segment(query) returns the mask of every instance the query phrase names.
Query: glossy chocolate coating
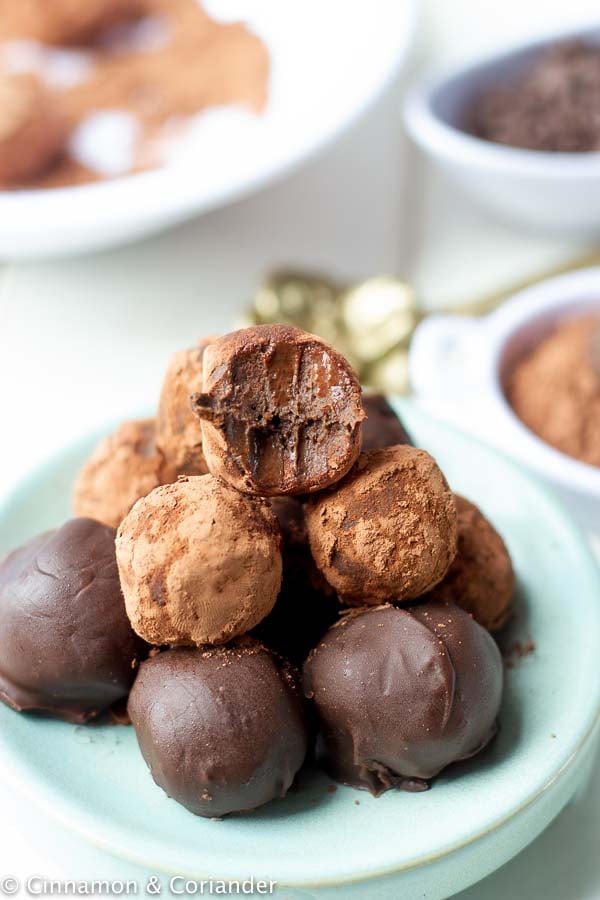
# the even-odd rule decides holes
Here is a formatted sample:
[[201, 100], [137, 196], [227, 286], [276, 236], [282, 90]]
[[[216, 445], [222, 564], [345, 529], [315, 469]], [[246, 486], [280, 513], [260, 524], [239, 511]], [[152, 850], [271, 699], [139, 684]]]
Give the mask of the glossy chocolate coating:
[[197, 815], [213, 817], [254, 809], [271, 800], [285, 795], [303, 762], [307, 748], [307, 735], [302, 697], [293, 670], [258, 642], [246, 637], [222, 647], [178, 648], [168, 650], [143, 663], [130, 696], [128, 708], [144, 758], [156, 783], [171, 797]]
[[203, 361], [203, 392], [192, 395], [192, 408], [202, 421], [203, 450], [209, 470], [243, 492], [267, 496], [309, 493], [333, 484], [347, 473], [357, 458], [360, 448], [360, 425], [364, 416], [358, 379], [346, 360], [325, 342], [294, 327], [282, 325], [265, 325], [238, 331], [220, 338], [207, 347]]
[[363, 407], [367, 417], [362, 424], [362, 451], [375, 449], [402, 444], [413, 444], [412, 439], [384, 395], [376, 393], [367, 393], [362, 396]]
[[144, 654], [146, 646], [134, 633], [127, 618], [120, 588], [114, 549], [115, 529], [89, 519], [77, 518], [69, 521], [59, 529], [39, 536], [0, 562], [0, 700], [18, 711], [39, 710], [72, 722], [84, 722], [127, 695], [134, 678], [138, 659]]
[[379, 794], [391, 787], [412, 791], [427, 789], [429, 780], [451, 763], [469, 758], [479, 752], [496, 733], [496, 721], [502, 693], [503, 673], [500, 652], [490, 635], [455, 605], [433, 602], [402, 609], [386, 606], [351, 615], [329, 630], [304, 665], [305, 696], [313, 698], [320, 724], [318, 755], [327, 769], [338, 781]]

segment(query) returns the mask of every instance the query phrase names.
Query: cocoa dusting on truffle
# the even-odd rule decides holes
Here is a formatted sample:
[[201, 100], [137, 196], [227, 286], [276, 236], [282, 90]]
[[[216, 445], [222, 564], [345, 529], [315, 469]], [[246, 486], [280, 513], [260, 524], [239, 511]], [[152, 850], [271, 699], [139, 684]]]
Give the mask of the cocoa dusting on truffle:
[[508, 375], [506, 389], [508, 399], [516, 414], [538, 436], [552, 446], [570, 456], [595, 466], [600, 466], [600, 380], [594, 364], [594, 342], [600, 322], [600, 314], [569, 320], [561, 323], [520, 361]]
[[342, 601], [351, 605], [374, 604], [391, 599], [400, 601], [418, 597], [436, 585], [445, 575], [456, 554], [457, 542], [457, 516], [454, 498], [442, 473], [432, 457], [424, 451], [405, 445], [370, 451], [361, 454], [355, 467], [345, 479], [333, 488], [312, 498], [307, 505], [306, 514], [311, 548], [317, 565], [327, 580], [339, 594]]
[[282, 566], [280, 546], [281, 538], [276, 519], [268, 502], [239, 493], [211, 475], [180, 478], [175, 484], [163, 485], [138, 501], [119, 527], [116, 544], [120, 578], [128, 614], [136, 632], [153, 644], [195, 645], [224, 642], [251, 629], [271, 611], [281, 586]]
[[344, 627], [332, 627], [304, 665], [304, 694], [315, 703], [320, 730], [316, 753], [328, 772], [340, 782], [371, 791], [376, 796], [392, 787], [413, 792], [427, 789], [429, 780], [451, 763], [476, 755], [494, 737], [502, 690], [503, 675], [500, 653], [492, 637], [467, 614], [452, 604], [431, 602], [400, 609], [388, 605], [365, 611], [346, 620]]
[[525, 72], [485, 89], [476, 99], [465, 126], [477, 136], [489, 141], [527, 149], [554, 152], [590, 152], [600, 150], [600, 120], [597, 113], [600, 100], [600, 46], [579, 40], [557, 43], [542, 51], [531, 63]]
[[455, 559], [443, 580], [435, 587], [429, 596], [433, 599], [453, 602], [471, 614], [480, 625], [491, 631], [499, 630], [509, 618], [511, 603], [515, 588], [515, 577], [510, 557], [502, 538], [476, 506], [461, 496], [455, 495], [458, 517], [458, 551]]
[[361, 402], [361, 389], [355, 373], [339, 353], [319, 339], [291, 326], [266, 325], [234, 332], [215, 341], [205, 350], [203, 392], [193, 396], [193, 409], [202, 421], [203, 447], [209, 470], [242, 491], [265, 496], [308, 493], [324, 488], [343, 477], [356, 460], [360, 449], [360, 425], [364, 417]]
[[164, 482], [174, 482], [179, 475], [200, 475], [208, 472], [202, 448], [201, 425], [191, 409], [190, 397], [202, 389], [202, 360], [206, 348], [213, 338], [204, 338], [199, 340], [195, 347], [177, 352], [171, 359], [162, 386], [157, 416], [157, 426], [156, 442], [165, 459]]
[[38, 79], [31, 75], [11, 75], [0, 72], [0, 190], [25, 181], [47, 171], [64, 149], [67, 138], [66, 124], [54, 100]]
[[213, 818], [235, 812], [251, 810], [275, 798], [285, 796], [305, 758], [308, 740], [301, 694], [295, 673], [262, 645], [245, 638], [221, 648], [170, 649], [143, 664], [130, 698], [129, 711], [143, 755], [157, 784], [170, 796], [196, 814]]
[[164, 482], [163, 460], [155, 445], [155, 425], [152, 419], [123, 422], [115, 433], [104, 439], [81, 469], [75, 481], [73, 496], [73, 508], [76, 515], [95, 519], [113, 527], [117, 527], [136, 501]]

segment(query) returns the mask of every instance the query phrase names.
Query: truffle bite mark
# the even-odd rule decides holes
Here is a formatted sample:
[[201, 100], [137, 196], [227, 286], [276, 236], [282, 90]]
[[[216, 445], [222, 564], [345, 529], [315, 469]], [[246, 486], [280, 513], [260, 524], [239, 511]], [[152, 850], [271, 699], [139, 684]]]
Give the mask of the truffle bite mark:
[[205, 351], [203, 392], [193, 395], [193, 409], [202, 421], [204, 451], [209, 469], [241, 490], [266, 496], [306, 493], [320, 489], [340, 479], [356, 461], [360, 448], [360, 424], [364, 416], [358, 379], [346, 360], [336, 351], [318, 338], [291, 326], [267, 325], [234, 332], [215, 341]]

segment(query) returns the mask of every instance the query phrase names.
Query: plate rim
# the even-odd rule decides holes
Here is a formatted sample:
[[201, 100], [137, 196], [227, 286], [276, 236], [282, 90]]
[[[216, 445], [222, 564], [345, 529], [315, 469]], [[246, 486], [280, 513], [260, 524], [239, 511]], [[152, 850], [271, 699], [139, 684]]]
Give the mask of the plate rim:
[[[546, 778], [543, 784], [524, 796], [521, 802], [491, 824], [484, 825], [464, 839], [444, 846], [434, 853], [425, 853], [406, 862], [361, 872], [314, 879], [299, 878], [278, 880], [279, 886], [302, 889], [330, 888], [367, 883], [427, 866], [475, 844], [515, 819], [562, 781], [594, 739], [600, 722], [600, 678], [597, 678], [595, 702], [589, 704], [588, 712], [580, 724], [577, 739], [568, 743], [559, 763]], [[190, 876], [195, 879], [205, 878], [220, 879], [212, 872], [203, 876], [180, 865], [175, 872], [171, 864], [145, 858], [130, 847], [123, 849], [116, 840], [96, 832], [87, 820], [82, 823], [71, 803], [63, 803], [62, 809], [57, 808], [56, 800], [59, 793], [42, 783], [31, 781], [31, 769], [8, 750], [0, 731], [0, 765], [4, 779], [7, 771], [11, 773], [10, 784], [35, 806], [39, 807], [47, 816], [90, 844], [113, 857], [161, 874]], [[483, 452], [500, 461], [509, 470], [513, 470], [519, 479], [527, 481], [543, 502], [554, 510], [577, 547], [581, 561], [586, 560], [587, 577], [591, 585], [595, 580], [600, 598], [600, 569], [587, 539], [551, 490], [505, 453], [460, 429], [436, 418], [412, 400], [389, 398], [402, 416], [408, 413], [409, 424], [412, 411], [416, 418], [475, 444]], [[116, 423], [108, 422], [107, 427], [90, 434], [80, 436], [58, 451], [30, 468], [13, 488], [0, 494], [0, 518], [6, 506], [14, 500], [29, 481], [57, 463], [84, 442], [89, 443], [109, 432]], [[600, 641], [600, 603], [595, 632]], [[229, 881], [236, 877], [230, 875], [223, 880]]]

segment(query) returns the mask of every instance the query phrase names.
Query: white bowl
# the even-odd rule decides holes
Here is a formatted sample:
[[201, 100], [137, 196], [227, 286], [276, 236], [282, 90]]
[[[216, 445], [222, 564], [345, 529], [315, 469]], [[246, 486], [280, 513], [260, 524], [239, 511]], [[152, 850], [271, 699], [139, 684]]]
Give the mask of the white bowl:
[[482, 205], [503, 219], [540, 231], [573, 236], [593, 236], [600, 233], [600, 153], [552, 153], [510, 147], [483, 140], [464, 132], [462, 124], [474, 97], [483, 89], [525, 71], [541, 48], [560, 40], [582, 37], [589, 41], [600, 42], [600, 25], [574, 31], [555, 33], [541, 40], [514, 46], [502, 52], [427, 78], [411, 90], [405, 108], [406, 124], [413, 139], [434, 163]]
[[503, 380], [513, 361], [533, 345], [559, 321], [591, 309], [600, 310], [600, 266], [552, 278], [516, 294], [493, 313], [481, 318], [450, 315], [435, 315], [424, 320], [416, 331], [410, 353], [411, 382], [418, 398], [429, 410], [492, 443], [518, 460], [549, 483], [561, 496], [584, 528], [600, 534], [600, 468], [578, 461], [553, 448], [530, 431], [516, 415], [508, 403], [503, 388]]
[[237, 0], [211, 0], [210, 12], [220, 17], [244, 19], [263, 39], [271, 55], [270, 97], [264, 114], [258, 118], [231, 110], [216, 110], [203, 115], [180, 148], [177, 160], [162, 168], [97, 184], [55, 189], [0, 192], [0, 258], [15, 258], [63, 255], [95, 250], [145, 236], [251, 193], [281, 176], [329, 142], [354, 120], [380, 92], [407, 57], [414, 31], [416, 0], [384, 0], [375, 7], [364, 0], [351, 4], [336, 0], [323, 4], [315, 0], [289, 5], [270, 0], [256, 0], [251, 5]]

